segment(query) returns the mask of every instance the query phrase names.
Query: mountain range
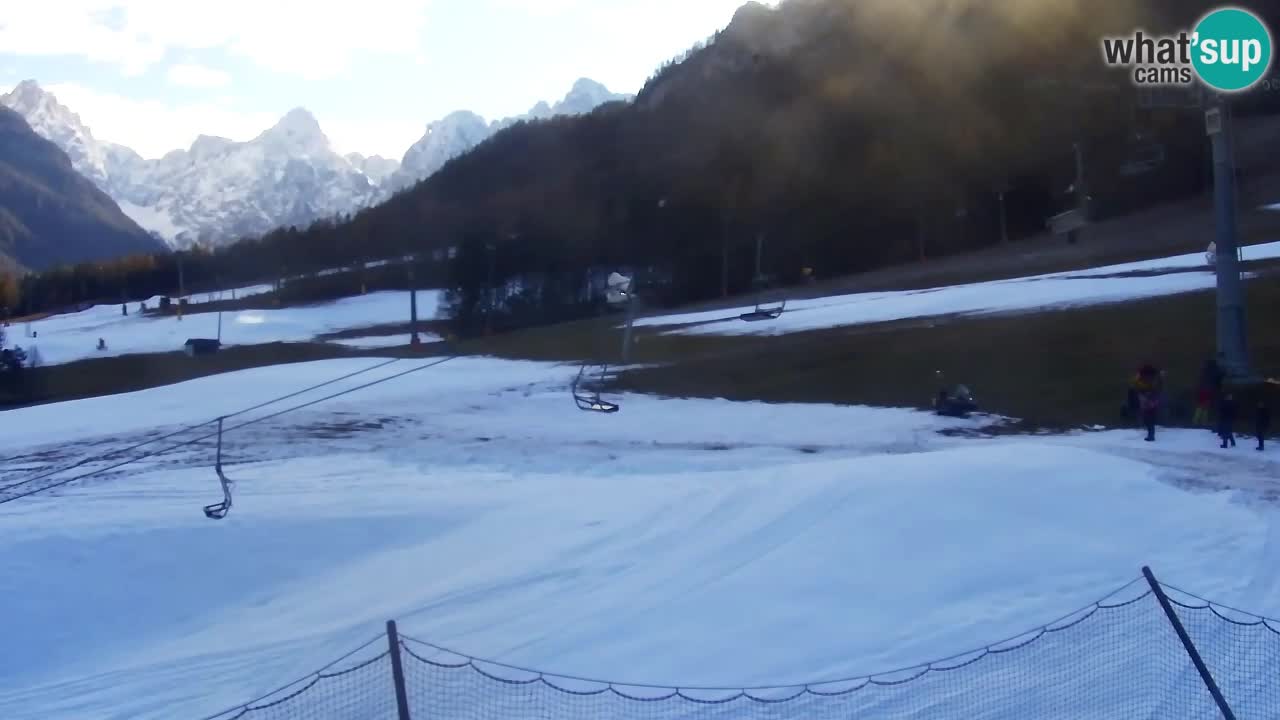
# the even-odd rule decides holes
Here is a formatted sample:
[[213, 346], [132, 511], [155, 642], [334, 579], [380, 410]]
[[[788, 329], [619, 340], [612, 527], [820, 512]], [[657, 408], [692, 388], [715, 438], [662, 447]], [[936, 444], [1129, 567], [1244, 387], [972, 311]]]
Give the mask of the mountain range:
[[74, 169], [72, 160], [56, 143], [37, 135], [20, 114], [0, 106], [0, 267], [22, 267], [39, 270], [62, 264], [112, 258], [130, 254], [156, 252], [164, 249], [163, 244], [126, 216], [104, 191]]
[[197, 244], [214, 245], [264, 233], [277, 227], [302, 226], [320, 218], [340, 216], [377, 203], [437, 172], [448, 160], [463, 154], [498, 131], [522, 121], [586, 113], [607, 102], [630, 100], [630, 96], [613, 93], [596, 81], [579, 79], [567, 95], [553, 106], [541, 101], [524, 115], [488, 122], [474, 112], [456, 112], [429, 124], [423, 137], [408, 149], [401, 160], [335, 151], [313, 114], [297, 107], [255, 138], [242, 142], [201, 134], [187, 150], [175, 150], [158, 159], [145, 159], [128, 147], [98, 139], [80, 117], [32, 79], [24, 81], [0, 98], [0, 105], [18, 112], [36, 133], [58, 146], [69, 157], [72, 167], [115, 201], [127, 216], [173, 248]]

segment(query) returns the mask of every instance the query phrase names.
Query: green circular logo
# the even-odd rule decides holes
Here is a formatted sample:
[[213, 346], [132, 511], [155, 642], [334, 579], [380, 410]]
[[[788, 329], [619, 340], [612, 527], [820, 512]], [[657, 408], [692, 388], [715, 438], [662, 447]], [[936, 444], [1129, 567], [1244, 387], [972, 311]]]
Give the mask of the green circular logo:
[[1271, 64], [1272, 46], [1270, 32], [1258, 17], [1248, 11], [1237, 8], [1222, 8], [1211, 12], [1202, 18], [1193, 31], [1192, 63], [1201, 80], [1210, 87], [1223, 92], [1235, 92], [1248, 89], [1261, 80]]

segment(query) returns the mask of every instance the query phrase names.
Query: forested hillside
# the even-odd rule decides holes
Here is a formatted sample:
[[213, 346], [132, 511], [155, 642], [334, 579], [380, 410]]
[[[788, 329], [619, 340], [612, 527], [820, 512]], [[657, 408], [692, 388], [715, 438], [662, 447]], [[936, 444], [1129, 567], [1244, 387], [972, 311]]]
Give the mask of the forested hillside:
[[[34, 269], [43, 269], [60, 264], [114, 258], [132, 253], [162, 250], [164, 246], [125, 216], [114, 202], [73, 169], [67, 156], [52, 143], [38, 136], [17, 113], [0, 106], [0, 272], [20, 265]], [[0, 281], [0, 286], [7, 286], [9, 281]]]
[[[1105, 69], [1099, 52], [1102, 35], [1188, 28], [1206, 8], [1188, 0], [1082, 0], [1070, 3], [1029, 3], [1024, 0], [784, 0], [777, 9], [745, 5], [722, 32], [657, 72], [631, 103], [611, 103], [586, 116], [527, 122], [508, 128], [379, 207], [307, 228], [284, 228], [193, 261], [196, 273], [256, 279], [415, 253], [447, 263], [450, 284], [462, 289], [461, 308], [476, 307], [485, 284], [535, 274], [522, 285], [544, 320], [574, 314], [592, 269], [618, 266], [652, 268], [666, 299], [692, 300], [745, 290], [752, 283], [755, 241], [765, 239], [764, 268], [779, 282], [797, 281], [803, 267], [828, 276], [953, 253], [1002, 241], [999, 192], [1003, 190], [1010, 241], [1043, 230], [1047, 217], [1075, 205], [1076, 142], [1081, 147], [1092, 214], [1099, 219], [1206, 190], [1211, 177], [1201, 108], [1143, 107], [1125, 72]], [[1257, 92], [1234, 99], [1239, 112], [1270, 112], [1280, 94]], [[1243, 3], [1276, 21], [1275, 0]], [[159, 281], [134, 278], [134, 288]]]

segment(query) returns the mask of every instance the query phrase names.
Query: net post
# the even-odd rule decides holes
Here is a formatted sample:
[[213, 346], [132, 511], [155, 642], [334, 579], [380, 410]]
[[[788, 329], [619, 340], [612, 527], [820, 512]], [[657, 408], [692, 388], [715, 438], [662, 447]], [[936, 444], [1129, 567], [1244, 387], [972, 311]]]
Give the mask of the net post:
[[392, 672], [397, 704], [398, 720], [411, 720], [403, 671], [399, 637], [395, 621], [390, 619], [386, 624], [386, 629], [390, 656], [392, 664]]
[[1142, 572], [1172, 626], [1193, 663], [1204, 684], [1214, 700], [1224, 720], [1235, 720], [1235, 716], [1177, 615], [1162, 587], [1148, 566], [1143, 566]]

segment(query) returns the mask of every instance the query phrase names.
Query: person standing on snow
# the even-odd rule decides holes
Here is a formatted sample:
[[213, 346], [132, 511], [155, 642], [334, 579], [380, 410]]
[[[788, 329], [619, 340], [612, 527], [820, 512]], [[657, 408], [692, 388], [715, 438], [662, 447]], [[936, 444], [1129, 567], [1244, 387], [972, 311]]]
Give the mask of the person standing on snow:
[[1232, 394], [1228, 393], [1221, 398], [1218, 411], [1218, 434], [1222, 441], [1221, 448], [1235, 447], [1234, 427], [1237, 410], [1237, 404]]
[[1193, 417], [1193, 425], [1196, 427], [1209, 427], [1210, 408], [1212, 404], [1213, 396], [1213, 391], [1208, 385], [1201, 384], [1197, 392], [1196, 406]]
[[1134, 381], [1133, 389], [1136, 395], [1140, 420], [1147, 431], [1145, 441], [1154, 442], [1155, 426], [1159, 416], [1163, 391], [1160, 371], [1150, 363], [1145, 363], [1139, 369]]
[[1152, 443], [1155, 439], [1155, 429], [1160, 407], [1160, 397], [1158, 391], [1151, 389], [1142, 393], [1140, 399], [1140, 406], [1142, 422], [1148, 432], [1144, 440]]
[[1270, 428], [1270, 411], [1264, 400], [1259, 400], [1255, 412], [1255, 433], [1258, 444], [1256, 449], [1259, 451], [1264, 451], [1264, 443], [1265, 437]]
[[[1219, 362], [1224, 358], [1224, 353], [1219, 353], [1214, 357], [1209, 357], [1202, 369], [1200, 379], [1201, 392], [1208, 395], [1208, 407], [1210, 408], [1221, 399], [1224, 378], [1225, 374]], [[1206, 424], [1208, 424], [1208, 409], [1206, 409]], [[1210, 427], [1211, 431], [1215, 429], [1214, 425]]]

